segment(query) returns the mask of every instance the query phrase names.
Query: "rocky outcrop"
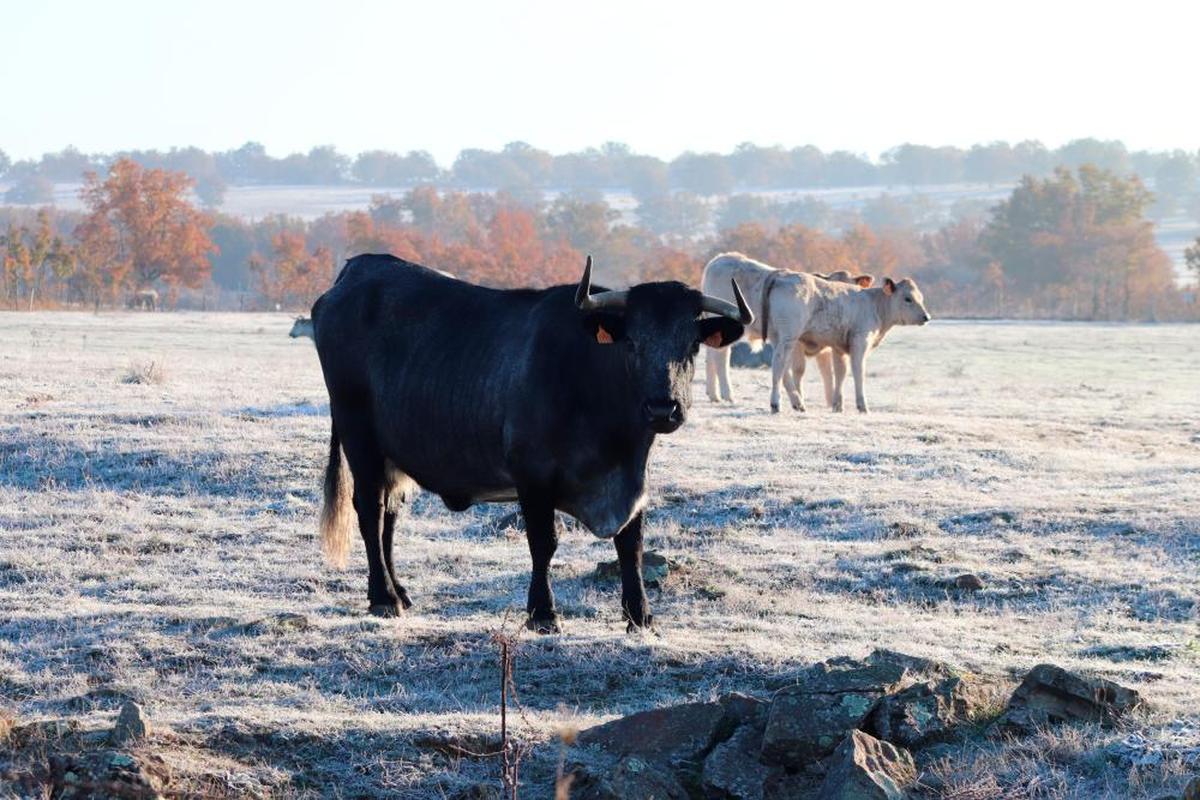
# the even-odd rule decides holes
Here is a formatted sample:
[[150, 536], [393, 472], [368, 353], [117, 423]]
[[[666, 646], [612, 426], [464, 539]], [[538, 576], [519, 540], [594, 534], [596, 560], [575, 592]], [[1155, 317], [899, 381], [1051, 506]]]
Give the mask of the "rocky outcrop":
[[1137, 692], [1105, 679], [1081, 676], [1051, 664], [1041, 664], [1031, 670], [1011, 697], [1001, 722], [1006, 728], [1028, 731], [1050, 724], [1079, 722], [1111, 725], [1142, 704]]
[[[576, 780], [571, 797], [589, 800], [641, 797], [668, 800], [686, 797], [714, 800], [892, 800], [907, 797], [918, 776], [911, 749], [924, 764], [932, 750], [962, 736], [986, 708], [987, 690], [976, 677], [941, 663], [879, 649], [865, 659], [836, 658], [814, 665], [767, 700], [742, 694], [728, 694], [713, 702], [698, 702], [641, 712], [582, 731], [576, 742], [583, 746], [573, 770]], [[1084, 678], [1048, 664], [1034, 668], [1013, 694], [999, 729], [1066, 721], [1112, 723], [1140, 704], [1137, 693], [1106, 680]]]
[[832, 755], [827, 773], [817, 795], [824, 800], [900, 800], [905, 797], [907, 788], [916, 782], [917, 774], [911, 755], [907, 751], [877, 739], [864, 732], [855, 730], [846, 737]]

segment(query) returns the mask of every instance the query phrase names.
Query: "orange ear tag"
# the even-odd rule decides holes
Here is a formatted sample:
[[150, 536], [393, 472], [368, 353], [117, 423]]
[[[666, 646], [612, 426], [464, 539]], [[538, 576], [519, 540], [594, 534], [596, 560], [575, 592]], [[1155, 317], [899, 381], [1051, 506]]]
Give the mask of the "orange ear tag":
[[704, 344], [709, 347], [718, 348], [721, 346], [722, 340], [722, 335], [719, 331], [712, 334], [704, 340]]
[[598, 326], [596, 332], [596, 339], [598, 343], [605, 344], [610, 344], [615, 341], [609, 332], [601, 326]]

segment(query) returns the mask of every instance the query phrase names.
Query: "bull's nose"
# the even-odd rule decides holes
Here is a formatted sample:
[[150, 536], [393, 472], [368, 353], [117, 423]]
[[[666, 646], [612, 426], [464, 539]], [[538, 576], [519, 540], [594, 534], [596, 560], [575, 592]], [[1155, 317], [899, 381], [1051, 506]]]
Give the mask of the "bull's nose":
[[931, 315], [927, 312], [926, 312], [923, 319], [922, 324], [928, 323], [931, 319]]
[[678, 428], [684, 421], [684, 412], [682, 406], [677, 401], [647, 401], [644, 406], [644, 410], [647, 421], [656, 432], [665, 433], [671, 432]]

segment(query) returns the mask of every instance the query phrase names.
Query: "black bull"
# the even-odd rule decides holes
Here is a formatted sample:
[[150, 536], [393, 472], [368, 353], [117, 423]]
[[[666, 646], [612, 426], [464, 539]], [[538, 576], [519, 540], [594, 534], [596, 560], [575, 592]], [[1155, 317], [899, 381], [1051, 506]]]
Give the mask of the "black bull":
[[590, 292], [590, 257], [580, 286], [558, 286], [543, 290], [496, 290], [473, 285], [387, 255], [362, 255], [349, 260], [334, 285], [312, 307], [315, 341], [329, 395], [332, 424], [321, 528], [324, 550], [336, 562], [344, 562], [354, 510], [369, 562], [369, 603], [372, 614], [391, 616], [412, 604], [394, 571], [392, 549], [397, 510], [414, 483], [440, 496], [451, 510], [462, 510], [477, 502], [518, 500], [524, 518], [533, 566], [527, 606], [531, 628], [557, 630], [558, 618], [548, 575], [557, 544], [555, 510], [571, 514], [597, 536], [614, 539], [622, 572], [622, 608], [630, 626], [648, 626], [652, 621], [642, 579], [642, 526], [648, 453], [656, 435], [678, 429], [690, 406], [694, 356], [703, 342], [721, 347], [738, 339], [753, 316], [734, 285], [737, 307], [674, 282], [646, 283], [624, 292]]

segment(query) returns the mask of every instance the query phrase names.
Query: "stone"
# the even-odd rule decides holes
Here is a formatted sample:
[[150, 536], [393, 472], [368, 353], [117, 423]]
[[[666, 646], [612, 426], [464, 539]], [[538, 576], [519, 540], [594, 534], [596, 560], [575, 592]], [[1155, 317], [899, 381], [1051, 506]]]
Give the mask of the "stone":
[[1027, 730], [1053, 723], [1097, 723], [1110, 726], [1141, 705], [1141, 698], [1137, 692], [1105, 679], [1080, 676], [1052, 664], [1042, 664], [1033, 668], [1014, 692], [1000, 721], [1004, 727]]
[[968, 573], [957, 576], [953, 581], [953, 586], [957, 589], [970, 592], [979, 591], [984, 589], [985, 585], [982, 579], [975, 574]]
[[929, 680], [914, 684], [894, 694], [884, 696], [879, 702], [867, 723], [866, 730], [882, 740], [912, 748], [949, 737], [955, 726], [968, 721], [975, 715], [981, 702], [980, 692], [969, 677], [953, 675], [939, 680]]
[[855, 730], [844, 739], [831, 757], [827, 774], [817, 795], [824, 800], [903, 800], [908, 787], [915, 783], [917, 775], [911, 755], [905, 750], [879, 740], [864, 732]]
[[[650, 550], [643, 553], [643, 581], [647, 587], [662, 587], [670, 573], [670, 564], [667, 558], [657, 551]], [[618, 560], [598, 562], [594, 574], [594, 578], [599, 581], [620, 581], [621, 577], [620, 565]]]
[[640, 712], [581, 731], [576, 741], [583, 746], [597, 746], [610, 753], [621, 756], [635, 756], [650, 761], [657, 761], [674, 768], [699, 768], [702, 759], [723, 732], [726, 710], [720, 703], [707, 702], [685, 704]]
[[150, 727], [144, 711], [140, 705], [133, 701], [127, 701], [123, 705], [112, 730], [109, 739], [111, 744], [116, 747], [121, 747], [142, 740], [149, 735]]
[[706, 797], [716, 800], [763, 800], [764, 783], [769, 774], [769, 769], [758, 761], [762, 743], [762, 731], [751, 724], [739, 727], [730, 738], [717, 745], [705, 760], [701, 776], [701, 784]]
[[611, 770], [601, 770], [594, 766], [576, 767], [572, 770], [573, 779], [570, 788], [570, 797], [574, 800], [629, 800], [636, 798], [647, 800], [687, 800], [688, 794], [669, 769], [639, 756], [624, 756]]
[[833, 752], [849, 732], [862, 726], [881, 698], [898, 690], [910, 675], [910, 670], [902, 663], [879, 658], [872, 662], [836, 660], [817, 665], [802, 682], [778, 691], [772, 700], [763, 739], [762, 758], [764, 763], [799, 769]]

